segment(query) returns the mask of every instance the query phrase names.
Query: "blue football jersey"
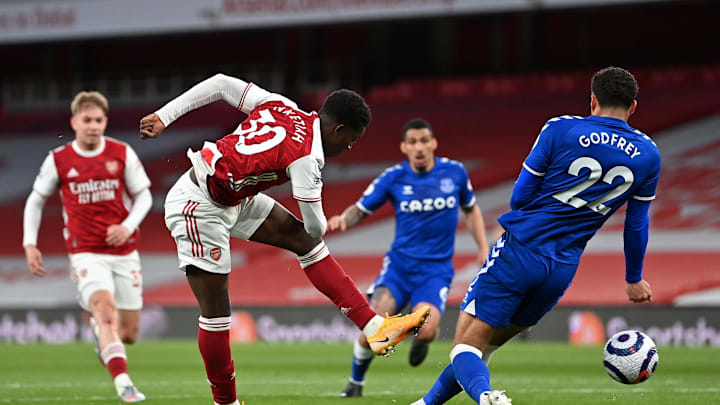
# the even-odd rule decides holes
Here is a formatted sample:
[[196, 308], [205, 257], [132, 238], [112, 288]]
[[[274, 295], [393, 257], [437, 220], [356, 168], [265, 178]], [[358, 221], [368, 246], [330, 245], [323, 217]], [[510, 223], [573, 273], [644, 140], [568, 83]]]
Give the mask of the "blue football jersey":
[[500, 216], [499, 221], [503, 227], [529, 248], [542, 255], [563, 263], [577, 263], [588, 241], [613, 213], [631, 198], [647, 201], [654, 199], [661, 165], [660, 155], [654, 142], [647, 135], [629, 126], [624, 120], [595, 116], [563, 116], [551, 119], [544, 125], [531, 151], [523, 164], [523, 168], [536, 176], [543, 176], [542, 181], [531, 200], [523, 206]]
[[467, 172], [460, 162], [438, 156], [431, 171], [422, 174], [414, 172], [407, 161], [387, 169], [370, 184], [356, 206], [368, 215], [374, 212], [388, 200], [392, 203], [396, 217], [395, 238], [391, 247], [392, 251], [414, 258], [438, 260], [451, 258], [453, 253], [459, 206], [469, 207], [475, 204], [475, 197]]

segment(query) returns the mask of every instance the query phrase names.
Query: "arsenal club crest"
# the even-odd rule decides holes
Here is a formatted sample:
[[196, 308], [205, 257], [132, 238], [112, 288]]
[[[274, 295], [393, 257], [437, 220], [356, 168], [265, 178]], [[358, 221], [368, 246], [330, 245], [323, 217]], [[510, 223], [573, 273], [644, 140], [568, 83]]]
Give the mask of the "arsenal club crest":
[[81, 278], [83, 278], [87, 277], [87, 269], [83, 269], [81, 270], [80, 270], [79, 274]]
[[217, 247], [213, 248], [212, 248], [210, 252], [212, 258], [216, 261], [217, 261], [220, 259], [221, 255], [221, 249]]
[[115, 175], [119, 169], [119, 165], [118, 162], [113, 160], [114, 161], [107, 161], [105, 162], [105, 166], [107, 170], [111, 175]]

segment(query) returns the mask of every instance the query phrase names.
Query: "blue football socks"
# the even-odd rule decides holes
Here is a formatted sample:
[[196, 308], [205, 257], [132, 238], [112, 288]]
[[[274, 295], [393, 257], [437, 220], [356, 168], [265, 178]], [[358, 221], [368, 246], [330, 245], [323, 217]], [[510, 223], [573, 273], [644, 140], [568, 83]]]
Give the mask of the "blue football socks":
[[436, 405], [443, 404], [462, 391], [462, 388], [456, 380], [452, 364], [449, 364], [443, 371], [427, 394], [423, 398], [426, 405]]
[[490, 373], [488, 368], [482, 359], [482, 352], [478, 349], [472, 346], [463, 344], [458, 344], [452, 349], [451, 354], [452, 367], [454, 372], [455, 377], [465, 391], [474, 401], [478, 402], [481, 394], [486, 391], [491, 391], [490, 384]]

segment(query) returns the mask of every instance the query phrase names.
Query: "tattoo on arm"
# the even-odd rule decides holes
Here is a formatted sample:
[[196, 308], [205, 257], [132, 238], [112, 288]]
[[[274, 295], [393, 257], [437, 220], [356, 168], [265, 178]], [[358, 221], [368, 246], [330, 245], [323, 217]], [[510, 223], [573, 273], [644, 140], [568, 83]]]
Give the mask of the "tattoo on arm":
[[355, 204], [349, 206], [343, 211], [342, 216], [346, 224], [347, 228], [351, 228], [359, 223], [369, 215], [360, 210]]

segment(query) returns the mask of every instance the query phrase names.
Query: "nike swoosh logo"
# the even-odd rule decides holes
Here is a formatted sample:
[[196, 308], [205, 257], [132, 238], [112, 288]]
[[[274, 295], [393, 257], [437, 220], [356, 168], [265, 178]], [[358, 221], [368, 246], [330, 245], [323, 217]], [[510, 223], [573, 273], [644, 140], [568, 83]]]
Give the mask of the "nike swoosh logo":
[[383, 340], [379, 340], [375, 342], [378, 343], [382, 343], [389, 342], [390, 338], [389, 340], [389, 337], [387, 337]]

